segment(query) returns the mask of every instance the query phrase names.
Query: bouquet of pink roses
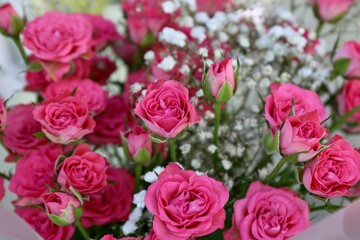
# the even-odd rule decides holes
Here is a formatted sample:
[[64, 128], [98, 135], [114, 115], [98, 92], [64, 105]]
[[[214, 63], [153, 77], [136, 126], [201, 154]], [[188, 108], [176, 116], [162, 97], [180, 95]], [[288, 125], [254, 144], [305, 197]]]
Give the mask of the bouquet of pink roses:
[[[351, 21], [351, 8], [358, 12], [356, 0], [310, 0], [304, 8], [313, 12], [317, 22], [316, 32], [299, 24], [291, 11], [276, 9], [270, 1], [206, 0], [122, 0], [119, 7], [126, 19], [118, 25], [97, 14], [51, 11], [30, 20], [19, 16], [10, 4], [0, 5], [0, 32], [16, 44], [26, 65], [24, 90], [33, 92], [38, 100], [32, 103], [9, 106], [7, 99], [0, 99], [0, 141], [8, 153], [5, 162], [16, 162], [14, 172], [0, 172], [0, 200], [4, 195], [4, 180], [9, 182], [9, 190], [18, 197], [12, 202], [15, 212], [45, 239], [161, 240], [220, 239], [230, 240], [265, 239], [289, 239], [307, 229], [319, 210], [333, 212], [360, 195], [360, 155], [350, 138], [360, 130], [360, 42], [342, 40], [344, 23]], [[338, 36], [330, 49], [325, 47], [325, 37], [330, 34]], [[293, 11], [300, 6], [291, 5]]]

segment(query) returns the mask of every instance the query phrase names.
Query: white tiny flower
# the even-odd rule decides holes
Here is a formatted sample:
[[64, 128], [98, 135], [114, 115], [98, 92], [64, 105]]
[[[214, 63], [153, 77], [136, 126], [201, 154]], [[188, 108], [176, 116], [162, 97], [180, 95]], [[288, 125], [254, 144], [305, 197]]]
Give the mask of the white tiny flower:
[[169, 27], [165, 27], [159, 34], [159, 41], [164, 42], [175, 45], [179, 47], [184, 47], [186, 44], [187, 36], [182, 32]]
[[180, 71], [182, 74], [187, 75], [189, 74], [191, 70], [190, 69], [188, 65], [185, 64], [181, 66]]
[[195, 15], [195, 21], [199, 23], [206, 23], [209, 19], [209, 17], [207, 13], [203, 12], [197, 12]]
[[214, 55], [216, 59], [221, 59], [223, 57], [223, 53], [222, 49], [215, 49], [214, 51]]
[[212, 18], [210, 19], [205, 23], [207, 28], [211, 31], [213, 32], [219, 30], [222, 26], [222, 22], [215, 18]]
[[136, 231], [138, 227], [137, 227], [136, 223], [135, 223], [132, 221], [128, 221], [130, 220], [126, 221], [124, 225], [122, 227], [122, 233], [123, 231], [124, 235], [128, 235], [135, 232]]
[[224, 32], [220, 32], [219, 34], [219, 38], [220, 42], [227, 42], [229, 40], [229, 36]]
[[250, 46], [250, 42], [249, 38], [241, 34], [239, 34], [237, 39], [239, 43], [240, 46], [244, 48], [249, 48]]
[[150, 50], [151, 51], [147, 51], [144, 55], [144, 59], [146, 64], [148, 64], [152, 62], [155, 58], [155, 54], [154, 52]]
[[199, 97], [203, 97], [204, 95], [204, 93], [202, 89], [200, 89], [196, 92], [196, 96]]
[[165, 71], [169, 71], [173, 69], [173, 68], [176, 64], [176, 62], [172, 56], [168, 56], [164, 58], [157, 66]]
[[144, 181], [149, 182], [147, 183], [152, 183], [156, 181], [161, 172], [164, 171], [164, 168], [160, 166], [158, 166], [154, 168], [153, 171], [150, 171], [146, 173], [143, 177]]
[[142, 209], [145, 208], [145, 200], [146, 190], [143, 190], [139, 192], [135, 194], [134, 193], [134, 197], [133, 202], [137, 207], [138, 208]]
[[232, 166], [232, 162], [228, 160], [225, 159], [221, 161], [221, 163], [223, 166], [225, 170], [229, 170]]
[[206, 59], [205, 61], [208, 66], [212, 65], [213, 64], [214, 64], [213, 60], [209, 59]]
[[142, 89], [144, 85], [140, 83], [135, 83], [131, 85], [130, 86], [130, 92], [133, 93], [139, 93]]
[[244, 65], [249, 66], [253, 66], [254, 64], [254, 60], [250, 58], [245, 58], [244, 61]]
[[210, 120], [215, 118], [215, 114], [214, 113], [210, 111], [206, 111], [205, 114], [205, 119]]
[[240, 121], [236, 121], [234, 129], [238, 131], [242, 130], [243, 128], [243, 126], [241, 122]]
[[254, 79], [249, 78], [246, 83], [246, 86], [250, 89], [252, 90], [255, 89], [257, 83], [253, 80]]
[[251, 111], [255, 113], [256, 113], [260, 112], [260, 109], [258, 105], [252, 105], [250, 108]]
[[172, 14], [174, 11], [175, 13], [176, 7], [175, 5], [174, 2], [170, 1], [166, 1], [161, 4], [162, 8], [165, 13]]
[[270, 62], [274, 61], [275, 57], [275, 55], [273, 51], [269, 50], [270, 51], [267, 51], [264, 58], [266, 62]]
[[290, 80], [291, 76], [289, 73], [285, 72], [283, 72], [280, 76], [280, 80], [283, 82], [288, 82]]
[[214, 154], [216, 152], [217, 148], [214, 144], [212, 144], [208, 146], [207, 150], [212, 154]]
[[142, 96], [145, 96], [146, 94], [146, 89], [145, 89], [141, 91]]
[[179, 21], [179, 25], [184, 27], [188, 27], [190, 28], [194, 26], [194, 19], [190, 16], [182, 16]]
[[205, 47], [203, 47], [198, 50], [199, 55], [205, 58], [208, 57], [208, 49]]
[[273, 69], [270, 65], [266, 65], [262, 70], [263, 75], [268, 76], [272, 75]]
[[206, 29], [204, 27], [200, 26], [195, 26], [197, 27], [192, 28], [190, 34], [190, 35], [198, 41], [198, 43], [202, 43], [206, 38]]
[[183, 3], [187, 5], [190, 11], [195, 12], [197, 8], [196, 7], [196, 1], [194, 0], [181, 0]]
[[187, 143], [185, 144], [184, 144], [179, 147], [181, 151], [182, 154], [185, 155], [189, 153], [191, 149], [191, 145]]
[[199, 169], [201, 167], [202, 163], [202, 161], [198, 159], [193, 159], [191, 162], [191, 166], [195, 169]]
[[207, 174], [199, 171], [195, 171], [196, 174], [200, 176], [202, 175], [206, 175]]
[[164, 167], [158, 166], [154, 168], [153, 171], [158, 175], [159, 175], [166, 169]]

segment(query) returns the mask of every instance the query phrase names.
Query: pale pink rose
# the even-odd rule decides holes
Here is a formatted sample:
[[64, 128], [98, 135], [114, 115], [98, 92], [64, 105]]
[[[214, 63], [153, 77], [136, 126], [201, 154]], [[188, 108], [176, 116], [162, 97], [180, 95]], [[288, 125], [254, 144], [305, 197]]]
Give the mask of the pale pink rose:
[[7, 111], [6, 107], [2, 98], [0, 96], [0, 132], [2, 132], [4, 130], [6, 125]]
[[85, 227], [90, 227], [96, 225], [100, 226], [103, 225], [120, 221], [126, 221], [128, 218], [131, 211], [135, 182], [131, 174], [126, 169], [120, 168], [109, 167], [106, 172], [107, 178], [111, 183], [104, 187], [99, 191], [90, 195], [90, 201], [84, 201], [83, 211], [84, 210], [81, 221]]
[[117, 68], [116, 64], [107, 57], [97, 56], [96, 56], [91, 60], [91, 64], [89, 78], [95, 82], [101, 85], [105, 85], [113, 72], [117, 70]]
[[[350, 111], [358, 105], [360, 104], [360, 79], [355, 79], [353, 80], [346, 80], [340, 93], [337, 98], [338, 106], [338, 110], [341, 116], [342, 115], [343, 115]], [[360, 111], [353, 114], [349, 119], [348, 117], [348, 122], [351, 122], [360, 123]]]
[[99, 51], [102, 50], [109, 44], [117, 38], [119, 34], [117, 32], [116, 27], [114, 23], [104, 18], [100, 15], [88, 14], [81, 14], [91, 23], [92, 27], [92, 36], [93, 42], [92, 44], [95, 51]]
[[163, 0], [155, 0], [151, 1], [145, 0], [126, 0], [121, 2], [121, 6], [124, 11], [127, 15], [127, 26], [130, 37], [133, 42], [140, 44], [143, 40], [147, 33], [150, 32], [154, 37], [160, 31], [170, 19], [171, 15], [164, 12], [161, 5]]
[[19, 215], [23, 219], [45, 240], [70, 240], [75, 231], [75, 227], [71, 225], [65, 227], [59, 226], [53, 223], [50, 219], [40, 208], [34, 207], [17, 207], [14, 212]]
[[329, 147], [321, 152], [312, 160], [306, 163], [304, 167], [302, 180], [304, 185], [308, 191], [316, 195], [327, 198], [333, 198], [341, 196], [346, 196], [350, 195], [349, 190], [352, 187], [360, 180], [360, 155], [357, 150], [352, 147], [351, 144], [338, 135], [335, 135], [327, 145]]
[[123, 134], [123, 139], [125, 139], [127, 148], [128, 151], [133, 160], [137, 161], [140, 160], [145, 160], [143, 159], [138, 159], [138, 155], [141, 150], [146, 151], [149, 155], [150, 158], [153, 150], [152, 145], [152, 141], [150, 137], [150, 131], [145, 131], [141, 126], [137, 125], [135, 125], [133, 129]]
[[93, 133], [86, 136], [89, 141], [94, 144], [99, 145], [111, 143], [121, 144], [121, 139], [120, 132], [126, 131], [128, 126], [130, 129], [134, 124], [134, 120], [131, 114], [131, 111], [127, 99], [121, 96], [114, 96], [106, 100], [106, 107], [104, 111], [95, 117], [96, 125]]
[[65, 159], [63, 163], [59, 167], [60, 169], [57, 180], [63, 190], [68, 190], [70, 186], [77, 190], [80, 194], [89, 194], [97, 192], [104, 188], [107, 184], [107, 180], [106, 171], [108, 164], [107, 159], [99, 154], [92, 151], [87, 144], [82, 143], [76, 147], [73, 154], [69, 157]]
[[14, 175], [10, 178], [9, 190], [19, 196], [20, 199], [16, 205], [29, 205], [32, 203], [37, 203], [42, 202], [41, 195], [49, 192], [49, 187], [55, 187], [55, 173], [54, 171], [55, 163], [58, 157], [62, 152], [60, 146], [51, 145], [46, 149], [33, 151], [30, 153], [24, 156], [17, 162], [15, 171]]
[[226, 9], [234, 6], [234, 4], [233, 0], [196, 0], [196, 7], [197, 11], [201, 12], [205, 12], [209, 14], [213, 14], [218, 11], [225, 11]]
[[320, 140], [327, 134], [327, 130], [323, 127], [319, 121], [319, 115], [317, 110], [313, 110], [315, 111], [308, 112], [298, 116], [289, 116], [285, 121], [280, 131], [280, 148], [283, 155], [289, 155], [301, 152], [306, 152], [299, 155], [298, 158], [299, 161], [306, 161], [310, 159], [317, 153], [321, 146]]
[[0, 179], [0, 202], [2, 200], [5, 194], [4, 181], [4, 180], [1, 176]]
[[211, 64], [209, 69], [207, 73], [207, 79], [209, 82], [211, 92], [213, 97], [217, 98], [221, 88], [222, 88], [225, 83], [229, 83], [231, 87], [234, 92], [235, 86], [235, 79], [234, 72], [232, 64], [232, 59], [230, 58], [226, 58], [228, 59], [224, 59], [222, 62], [218, 62], [215, 64]]
[[76, 219], [73, 207], [79, 208], [80, 206], [80, 202], [78, 199], [73, 196], [66, 193], [60, 192], [50, 192], [52, 193], [44, 194], [41, 196], [43, 200], [46, 212], [48, 214], [56, 215], [57, 216], [64, 221], [69, 224], [70, 224], [74, 223]]
[[66, 95], [48, 99], [38, 106], [37, 106], [33, 112], [33, 118], [41, 124], [41, 129], [44, 133], [52, 142], [64, 144], [68, 144], [69, 142], [81, 139], [83, 136], [92, 132], [95, 126], [95, 121], [90, 117], [87, 104], [86, 99], [73, 96], [66, 96]]
[[355, 2], [355, 0], [309, 0], [309, 5], [310, 5], [316, 8], [317, 13], [321, 19], [321, 20], [325, 21], [329, 21], [336, 20], [337, 17], [340, 17], [346, 13]]
[[38, 138], [32, 135], [38, 132], [41, 132], [41, 126], [38, 122], [33, 119], [32, 113], [35, 108], [36, 107], [32, 104], [23, 105], [21, 104], [14, 107], [9, 111], [7, 115], [6, 122], [12, 124], [7, 124], [4, 133], [3, 142], [6, 148], [8, 148], [11, 152], [21, 154], [27, 154], [35, 149], [39, 149], [43, 148], [47, 145], [48, 141], [46, 138]]
[[43, 95], [44, 99], [49, 99], [57, 97], [64, 95], [72, 95], [76, 97], [82, 98], [86, 101], [88, 106], [89, 112], [97, 114], [104, 110], [106, 105], [106, 100], [109, 93], [105, 90], [98, 84], [88, 79], [84, 79], [82, 80], [71, 80], [55, 82], [50, 83], [42, 95]]
[[10, 3], [6, 3], [0, 6], [0, 28], [8, 34], [14, 34], [11, 24], [13, 16], [14, 17], [19, 17], [18, 15]]
[[265, 117], [270, 126], [273, 134], [278, 130], [279, 130], [286, 118], [288, 117], [292, 107], [292, 101], [294, 101], [294, 111], [296, 116], [311, 111], [318, 110], [319, 116], [321, 122], [327, 118], [327, 114], [324, 106], [320, 98], [316, 92], [309, 90], [303, 89], [291, 83], [280, 84], [276, 83], [272, 83], [270, 86], [271, 90], [271, 94], [266, 97], [265, 102]]
[[360, 43], [355, 41], [347, 41], [342, 44], [342, 45], [338, 50], [335, 56], [334, 57], [334, 61], [344, 58], [350, 60], [350, 62], [345, 74], [348, 78], [360, 77]]
[[246, 194], [245, 198], [236, 201], [234, 205], [234, 211], [232, 219], [233, 226], [224, 233], [224, 240], [237, 240], [268, 239], [266, 240], [274, 239], [278, 240], [289, 239], [302, 231], [310, 225], [310, 211], [306, 201], [299, 198], [296, 193], [292, 192], [288, 189], [282, 188], [276, 188], [265, 185], [260, 182], [253, 182], [250, 186]]
[[229, 192], [222, 183], [205, 175], [199, 175], [190, 170], [186, 171], [181, 169], [177, 164], [171, 162], [159, 176], [158, 180], [149, 186], [145, 198], [145, 203], [148, 210], [154, 215], [153, 224], [153, 229], [159, 239], [184, 240], [207, 235], [219, 229], [224, 228], [224, 223], [226, 216], [224, 206], [228, 200], [229, 196]]
[[151, 131], [161, 137], [168, 138], [174, 138], [182, 131], [188, 127], [195, 124], [200, 120], [196, 112], [194, 105], [190, 102], [188, 89], [185, 88], [180, 82], [173, 80], [166, 80], [160, 79], [154, 83], [149, 85], [147, 89], [144, 97], [136, 106], [134, 110], [135, 114], [140, 117]]

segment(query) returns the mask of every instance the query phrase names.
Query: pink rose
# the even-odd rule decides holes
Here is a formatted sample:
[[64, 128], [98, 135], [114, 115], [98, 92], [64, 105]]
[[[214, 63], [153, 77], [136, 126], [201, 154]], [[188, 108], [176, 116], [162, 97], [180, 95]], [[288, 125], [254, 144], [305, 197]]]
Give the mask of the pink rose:
[[180, 82], [173, 80], [166, 80], [160, 79], [154, 83], [149, 85], [143, 100], [140, 101], [136, 106], [134, 110], [135, 114], [140, 117], [151, 131], [161, 137], [168, 138], [174, 138], [183, 130], [199, 121], [194, 105], [189, 101], [189, 92]]
[[333, 21], [345, 14], [348, 10], [355, 2], [355, 0], [309, 0], [309, 5], [315, 7], [316, 11], [319, 16], [321, 20], [329, 22]]
[[103, 49], [110, 43], [115, 40], [118, 36], [118, 35], [115, 24], [112, 22], [104, 18], [100, 15], [86, 14], [81, 14], [91, 23], [92, 27], [92, 40], [93, 38], [92, 44], [95, 51], [99, 51]]
[[[149, 32], [154, 36], [161, 30], [170, 19], [171, 15], [164, 12], [162, 6], [162, 0], [155, 0], [151, 1], [145, 0], [126, 0], [121, 2], [121, 6], [123, 10], [127, 15], [127, 26], [131, 40], [139, 45], [142, 42], [144, 38]], [[137, 6], [141, 6], [140, 8]]]
[[112, 45], [112, 47], [115, 53], [129, 65], [132, 65], [134, 62], [136, 54], [137, 49], [137, 45], [131, 42], [126, 38], [120, 35]]
[[340, 135], [335, 135], [328, 144], [329, 147], [321, 152], [312, 160], [306, 163], [303, 172], [302, 180], [304, 185], [308, 191], [316, 195], [327, 198], [331, 198], [350, 195], [349, 190], [352, 187], [360, 180], [360, 154], [345, 140]]
[[84, 201], [82, 223], [86, 227], [90, 227], [96, 225], [100, 226], [106, 224], [121, 221], [125, 221], [128, 219], [131, 209], [135, 184], [134, 179], [130, 173], [126, 169], [110, 167], [106, 170], [107, 179], [112, 182], [97, 192], [90, 194], [90, 201]]
[[145, 198], [145, 203], [148, 210], [154, 215], [153, 224], [153, 229], [159, 239], [184, 240], [190, 238], [204, 236], [224, 227], [224, 223], [226, 216], [224, 206], [228, 200], [229, 196], [229, 192], [222, 183], [205, 175], [197, 175], [194, 171], [188, 170], [189, 171], [182, 170], [176, 163], [171, 163], [166, 168], [159, 176], [158, 180], [149, 186]]
[[233, 0], [196, 0], [196, 7], [197, 11], [201, 12], [205, 12], [209, 14], [213, 14], [218, 11], [224, 11], [229, 7], [233, 7], [234, 5], [234, 4]]
[[[147, 86], [150, 84], [150, 80], [147, 73], [147, 69], [143, 68], [140, 69], [134, 72], [129, 73], [126, 82], [125, 82], [123, 94], [126, 98], [130, 99], [131, 103], [136, 103], [136, 101], [142, 94], [141, 95], [142, 90], [146, 90]], [[136, 92], [135, 90], [134, 92], [134, 87], [132, 87], [135, 83], [137, 85], [134, 85], [140, 88], [136, 89], [135, 87]]]
[[117, 70], [117, 68], [116, 64], [107, 57], [95, 56], [97, 57], [92, 58], [91, 63], [89, 78], [95, 82], [101, 85], [105, 85], [113, 72]]
[[148, 235], [143, 239], [145, 240], [160, 240], [157, 236], [153, 229], [152, 228]]
[[75, 231], [75, 226], [70, 226], [62, 227], [54, 224], [50, 219], [40, 208], [32, 207], [17, 207], [14, 212], [19, 215], [23, 219], [42, 237], [46, 240], [70, 240]]
[[77, 97], [65, 95], [48, 99], [39, 106], [37, 106], [33, 112], [33, 118], [41, 124], [41, 129], [50, 140], [56, 143], [67, 144], [72, 141], [81, 139], [83, 136], [92, 132], [95, 126], [95, 121], [90, 117], [87, 104], [85, 99]]
[[59, 167], [60, 169], [57, 180], [60, 185], [61, 185], [62, 189], [67, 190], [70, 186], [77, 190], [80, 194], [89, 194], [97, 192], [104, 188], [107, 184], [106, 170], [108, 165], [107, 159], [99, 154], [92, 151], [88, 146], [89, 145], [83, 143], [76, 147], [73, 154], [69, 157], [65, 159], [63, 163]]
[[260, 182], [253, 182], [249, 188], [244, 199], [237, 200], [234, 205], [234, 213], [232, 219], [233, 226], [224, 233], [224, 240], [236, 240], [240, 239], [244, 240], [259, 239], [275, 239], [280, 240], [285, 239], [289, 239], [302, 231], [310, 225], [310, 211], [306, 202], [298, 197], [297, 194], [287, 189], [278, 189], [265, 185]]
[[49, 12], [44, 15], [36, 18], [28, 23], [22, 32], [23, 36], [23, 44], [32, 51], [36, 58], [39, 59], [43, 66], [50, 75], [52, 79], [58, 80], [67, 72], [70, 70], [70, 62], [75, 59], [81, 57], [88, 58], [92, 53], [91, 47], [92, 45], [92, 29], [90, 24], [84, 17], [79, 14], [66, 14], [58, 12]]
[[150, 131], [145, 131], [141, 126], [137, 125], [130, 131], [126, 132], [123, 136], [123, 142], [125, 139], [126, 145], [126, 149], [130, 155], [132, 159], [139, 163], [143, 163], [149, 161], [153, 150], [152, 145], [152, 141], [150, 137]]
[[1, 176], [0, 179], [0, 202], [2, 200], [5, 194], [4, 181], [4, 180]]
[[48, 141], [46, 138], [36, 138], [33, 134], [41, 131], [41, 125], [33, 119], [32, 113], [35, 108], [35, 106], [31, 104], [23, 105], [21, 104], [16, 106], [9, 111], [7, 115], [6, 122], [12, 124], [7, 124], [6, 128], [5, 128], [3, 141], [5, 146], [11, 151], [16, 153], [23, 154], [29, 153], [35, 149], [39, 149], [43, 148], [47, 145]]
[[2, 98], [0, 96], [0, 132], [2, 132], [5, 128], [6, 124], [7, 112], [6, 107]]
[[18, 201], [17, 205], [29, 205], [33, 203], [37, 203], [42, 202], [40, 198], [42, 194], [49, 192], [49, 186], [54, 188], [55, 173], [54, 171], [55, 163], [58, 157], [62, 152], [60, 146], [49, 145], [48, 149], [39, 150], [35, 151], [35, 150], [21, 158], [17, 163], [15, 173], [10, 179], [9, 190], [19, 196], [21, 198]]
[[[211, 65], [207, 73], [207, 79], [210, 89], [212, 95], [215, 99], [220, 101], [223, 102], [222, 99], [218, 99], [220, 91], [222, 90], [226, 83], [231, 89], [231, 96], [235, 89], [235, 79], [234, 72], [232, 64], [232, 60], [231, 58], [227, 58], [221, 62], [219, 62], [215, 64], [211, 64]], [[228, 99], [224, 100], [227, 101]]]
[[87, 139], [92, 143], [98, 145], [112, 143], [121, 144], [121, 139], [120, 132], [126, 131], [126, 127], [132, 127], [134, 123], [128, 103], [124, 97], [120, 96], [114, 96], [106, 100], [106, 109], [95, 118], [96, 124], [94, 131], [92, 134], [87, 135]]
[[[138, 237], [125, 237], [118, 239], [121, 240], [142, 240], [145, 238], [142, 236]], [[111, 240], [113, 239], [108, 239]]]
[[308, 112], [298, 116], [289, 116], [285, 121], [283, 126], [280, 131], [280, 148], [283, 155], [289, 155], [301, 152], [306, 152], [308, 153], [303, 153], [298, 156], [298, 161], [306, 161], [312, 158], [317, 153], [321, 146], [320, 140], [327, 134], [327, 130], [323, 127], [319, 121], [319, 115], [317, 110], [313, 110], [315, 111]]
[[47, 99], [58, 97], [64, 95], [71, 95], [75, 90], [74, 96], [79, 98], [83, 98], [87, 103], [89, 111], [90, 112], [97, 114], [104, 110], [106, 105], [106, 100], [109, 93], [103, 89], [100, 85], [88, 79], [82, 80], [73, 80], [54, 82], [48, 85], [42, 96]]
[[294, 100], [294, 110], [296, 116], [308, 112], [315, 110], [318, 110], [319, 116], [321, 121], [325, 120], [327, 116], [325, 108], [320, 98], [314, 91], [308, 90], [303, 89], [295, 85], [290, 83], [281, 84], [275, 83], [270, 84], [271, 94], [266, 97], [265, 102], [265, 117], [270, 126], [273, 134], [278, 130], [279, 130], [285, 120], [288, 116], [291, 110], [292, 106], [292, 100]]
[[113, 234], [107, 234], [103, 236], [100, 240], [119, 240], [117, 238], [113, 237]]
[[66, 193], [60, 192], [51, 192], [53, 193], [44, 194], [41, 196], [44, 202], [46, 213], [49, 214], [55, 215], [60, 219], [67, 223], [67, 224], [71, 224], [75, 222], [76, 219], [73, 207], [79, 208], [80, 207], [80, 203], [78, 199]]
[[13, 35], [14, 34], [19, 34], [14, 32], [14, 29], [12, 29], [12, 18], [15, 17], [19, 18], [18, 14], [16, 12], [10, 3], [6, 3], [0, 6], [0, 30], [2, 30], [7, 34]]
[[350, 62], [346, 71], [345, 75], [350, 78], [359, 77], [360, 77], [360, 43], [355, 41], [347, 41], [342, 44], [342, 45], [338, 50], [335, 56], [334, 57], [334, 62], [335, 60], [344, 58], [350, 60]]
[[[360, 104], [360, 79], [355, 79], [357, 80], [346, 80], [341, 91], [337, 98], [338, 104], [338, 110], [341, 116], [342, 115], [343, 115], [350, 111], [355, 107]], [[349, 122], [353, 122], [360, 123], [360, 111], [352, 115], [348, 120]]]

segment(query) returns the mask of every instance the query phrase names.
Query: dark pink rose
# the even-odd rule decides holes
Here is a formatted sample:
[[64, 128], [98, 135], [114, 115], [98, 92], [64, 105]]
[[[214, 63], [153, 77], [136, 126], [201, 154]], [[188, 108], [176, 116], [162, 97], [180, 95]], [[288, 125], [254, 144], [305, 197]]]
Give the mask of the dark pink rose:
[[41, 196], [43, 200], [45, 207], [46, 213], [49, 214], [55, 215], [60, 219], [69, 224], [70, 224], [74, 223], [76, 219], [73, 207], [79, 208], [80, 207], [80, 203], [78, 199], [73, 196], [66, 193], [60, 192], [50, 192], [52, 193], [44, 194]]
[[[338, 110], [341, 116], [342, 115], [343, 115], [350, 111], [358, 105], [360, 104], [360, 79], [355, 79], [357, 80], [346, 80], [340, 93], [337, 98], [338, 104]], [[349, 118], [348, 119], [349, 122], [360, 123], [360, 111], [354, 114]]]
[[12, 18], [15, 17], [19, 18], [18, 14], [16, 12], [10, 3], [6, 3], [0, 6], [0, 29], [11, 35], [14, 34], [11, 23], [12, 22]]
[[6, 123], [7, 114], [7, 110], [4, 103], [3, 99], [0, 96], [0, 132], [1, 132], [5, 129]]
[[82, 58], [77, 58], [72, 61], [72, 65], [70, 70], [63, 76], [62, 80], [69, 80], [80, 79], [84, 79], [88, 78], [91, 70], [91, 60]]
[[103, 236], [100, 240], [119, 240], [117, 238], [113, 237], [113, 234], [107, 234]]
[[355, 2], [355, 0], [309, 0], [309, 5], [315, 7], [316, 11], [319, 16], [321, 20], [330, 22], [335, 20], [345, 14]]
[[355, 41], [347, 41], [342, 44], [342, 45], [338, 50], [335, 56], [334, 57], [334, 62], [335, 60], [344, 58], [350, 60], [350, 62], [345, 74], [348, 77], [352, 78], [356, 77], [360, 77], [360, 43]]
[[143, 239], [145, 240], [160, 240], [157, 236], [153, 229], [152, 228], [148, 235]]
[[150, 131], [145, 131], [141, 126], [137, 125], [132, 129], [124, 134], [123, 135], [123, 142], [125, 139], [126, 145], [127, 151], [128, 151], [132, 159], [136, 161], [137, 162], [142, 163], [146, 162], [150, 160], [153, 149], [152, 145], [152, 141], [150, 137]]
[[304, 185], [308, 191], [316, 195], [327, 198], [331, 198], [350, 195], [349, 190], [352, 187], [360, 180], [360, 153], [352, 147], [350, 143], [345, 140], [339, 135], [335, 135], [327, 145], [329, 147], [321, 152], [312, 160], [306, 163], [303, 172], [302, 180]]
[[66, 190], [72, 187], [82, 194], [89, 194], [97, 192], [104, 188], [107, 184], [106, 170], [108, 165], [107, 159], [99, 154], [92, 151], [91, 150], [88, 145], [83, 143], [76, 147], [73, 154], [69, 157], [65, 159], [63, 163], [60, 166], [60, 171], [58, 175], [57, 182], [61, 185], [62, 189]]
[[30, 91], [36, 92], [40, 92], [46, 89], [46, 88], [49, 84], [51, 82], [47, 80], [46, 76], [46, 72], [42, 70], [38, 71], [27, 71], [25, 75], [25, 79], [27, 83], [26, 87], [25, 85], [25, 90]]
[[285, 121], [280, 131], [280, 148], [283, 155], [289, 155], [301, 152], [306, 152], [299, 155], [298, 158], [299, 161], [306, 161], [310, 159], [316, 155], [321, 146], [320, 140], [327, 134], [327, 130], [323, 127], [319, 121], [319, 115], [317, 110], [313, 110], [315, 111], [308, 112], [298, 116], [289, 116]]
[[272, 83], [270, 86], [271, 90], [271, 94], [266, 97], [265, 102], [265, 117], [270, 126], [273, 133], [280, 129], [281, 126], [290, 113], [292, 106], [292, 101], [294, 101], [294, 106], [295, 116], [300, 115], [307, 112], [318, 110], [319, 116], [321, 121], [325, 120], [327, 116], [325, 108], [319, 96], [314, 91], [303, 89], [291, 83], [280, 84], [276, 83]]
[[104, 110], [106, 105], [106, 100], [109, 93], [105, 90], [98, 84], [88, 79], [82, 80], [69, 80], [65, 81], [53, 82], [48, 86], [42, 95], [45, 99], [49, 99], [57, 97], [64, 95], [70, 95], [74, 92], [73, 96], [85, 99], [87, 103], [89, 111], [90, 112], [97, 114]]
[[89, 78], [95, 82], [101, 85], [105, 85], [113, 72], [117, 70], [117, 68], [116, 64], [107, 57], [95, 56], [97, 57], [92, 58], [91, 62], [90, 73]]
[[29, 153], [35, 149], [39, 149], [44, 148], [48, 141], [46, 138], [38, 138], [32, 135], [41, 131], [41, 126], [38, 122], [33, 119], [32, 113], [35, 108], [35, 106], [31, 104], [23, 105], [21, 104], [16, 106], [9, 111], [7, 115], [6, 122], [12, 124], [7, 124], [6, 128], [5, 128], [3, 141], [6, 148], [7, 148], [12, 152], [23, 154]]
[[66, 144], [72, 141], [81, 139], [83, 136], [92, 132], [95, 126], [95, 121], [90, 117], [87, 104], [86, 99], [73, 96], [66, 96], [66, 95], [48, 99], [38, 106], [37, 106], [33, 112], [33, 118], [41, 124], [41, 129], [50, 140], [56, 143]]
[[159, 79], [158, 81], [148, 86], [144, 99], [137, 104], [134, 110], [135, 114], [141, 118], [149, 129], [154, 133], [165, 138], [174, 138], [183, 130], [199, 121], [194, 105], [190, 102], [188, 89], [185, 88], [180, 82], [173, 80], [167, 80]]
[[240, 240], [263, 239], [276, 239], [278, 240], [289, 239], [302, 231], [310, 225], [310, 211], [306, 201], [299, 198], [296, 193], [292, 192], [288, 189], [280, 188], [275, 188], [265, 185], [260, 182], [253, 182], [249, 188], [244, 199], [237, 200], [234, 205], [234, 211], [232, 219], [233, 226], [224, 233], [224, 240]]
[[83, 14], [91, 24], [92, 26], [92, 36], [93, 42], [92, 44], [95, 51], [99, 51], [103, 49], [110, 43], [115, 40], [118, 36], [118, 35], [115, 24], [112, 22], [104, 18], [100, 15], [87, 14]]
[[16, 205], [29, 205], [32, 203], [37, 203], [42, 202], [41, 195], [49, 192], [49, 187], [54, 187], [55, 173], [54, 171], [55, 163], [58, 157], [62, 152], [60, 146], [50, 145], [47, 149], [33, 151], [30, 153], [24, 156], [17, 162], [16, 167], [15, 174], [11, 178], [9, 186], [9, 190], [19, 196], [20, 199]]
[[196, 7], [197, 11], [201, 12], [205, 12], [209, 14], [213, 14], [217, 11], [225, 11], [227, 8], [235, 6], [233, 0], [196, 0]]
[[129, 65], [132, 65], [134, 62], [136, 54], [137, 49], [137, 45], [131, 42], [126, 38], [120, 35], [112, 45], [112, 47], [115, 53]]
[[134, 72], [129, 73], [126, 81], [124, 87], [123, 96], [129, 99], [130, 99], [131, 104], [136, 104], [138, 98], [142, 96], [142, 91], [145, 90], [150, 83], [150, 80], [147, 73], [147, 69], [146, 68], [142, 68]]
[[220, 91], [225, 84], [229, 84], [229, 85], [232, 89], [232, 93], [235, 89], [235, 79], [234, 72], [232, 64], [232, 60], [231, 58], [227, 58], [221, 62], [217, 62], [216, 64], [211, 64], [209, 69], [207, 73], [207, 80], [210, 86], [210, 90], [213, 97], [217, 99]]
[[75, 231], [75, 226], [68, 226], [64, 227], [54, 224], [50, 219], [40, 208], [32, 207], [17, 207], [14, 212], [19, 215], [23, 219], [42, 237], [46, 240], [70, 240]]
[[121, 6], [124, 12], [126, 12], [127, 18], [127, 26], [130, 37], [133, 42], [140, 44], [143, 40], [145, 36], [148, 32], [152, 33], [154, 37], [165, 25], [170, 19], [171, 15], [164, 12], [161, 5], [163, 0], [155, 0], [151, 1], [145, 0], [126, 0], [121, 2]]
[[134, 123], [128, 103], [124, 97], [120, 96], [113, 96], [107, 100], [105, 110], [95, 118], [96, 124], [94, 131], [92, 134], [87, 135], [87, 139], [92, 143], [98, 145], [106, 144], [110, 143], [114, 143], [121, 144], [121, 139], [120, 132], [126, 131], [126, 128], [133, 126]]
[[4, 180], [1, 176], [0, 179], [0, 202], [2, 200], [5, 194], [4, 181]]
[[158, 180], [149, 186], [145, 198], [145, 203], [148, 210], [154, 215], [153, 224], [153, 229], [159, 239], [185, 240], [191, 238], [203, 236], [210, 234], [220, 228], [223, 229], [226, 216], [224, 207], [229, 197], [229, 192], [222, 183], [205, 175], [197, 175], [194, 171], [188, 170], [189, 171], [182, 170], [176, 163], [171, 163], [166, 168], [159, 176]]
[[84, 201], [84, 205], [83, 207], [84, 211], [81, 219], [82, 223], [85, 227], [90, 227], [97, 224], [98, 226], [110, 223], [127, 220], [131, 211], [133, 197], [133, 193], [135, 185], [134, 179], [130, 173], [126, 169], [110, 167], [106, 170], [107, 179], [112, 182], [99, 191], [90, 195], [90, 201]]
[[[121, 240], [142, 240], [145, 238], [141, 236], [139, 237], [125, 237], [118, 239]], [[111, 239], [101, 239], [104, 240], [113, 240]]]

